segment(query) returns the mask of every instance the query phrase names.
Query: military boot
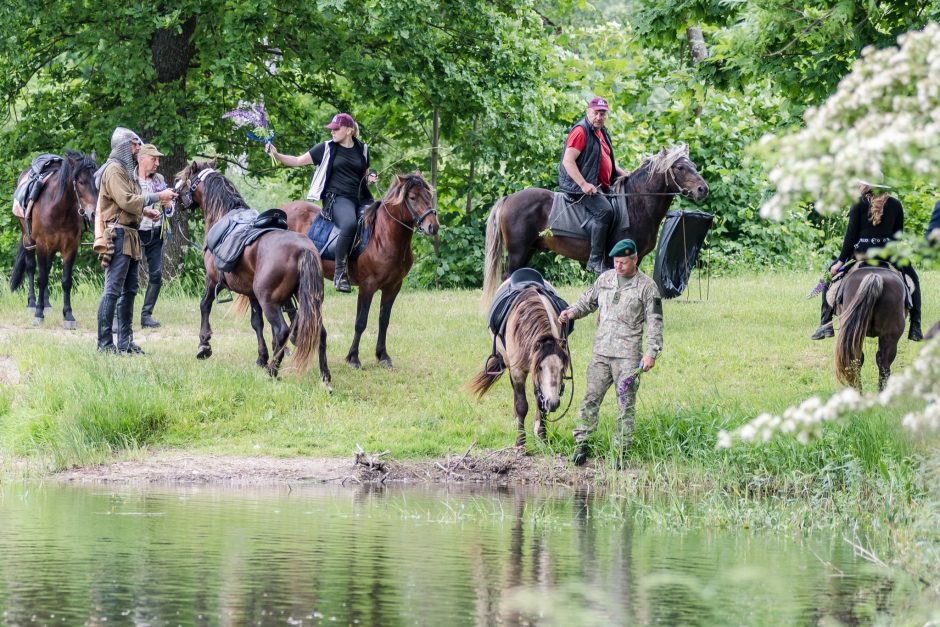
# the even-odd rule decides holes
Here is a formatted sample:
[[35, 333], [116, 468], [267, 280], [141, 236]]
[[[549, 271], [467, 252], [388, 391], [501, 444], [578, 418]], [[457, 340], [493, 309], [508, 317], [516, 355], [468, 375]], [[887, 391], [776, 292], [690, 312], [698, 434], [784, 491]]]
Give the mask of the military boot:
[[590, 456], [590, 448], [586, 441], [578, 444], [572, 457], [572, 461], [575, 466], [584, 466]]

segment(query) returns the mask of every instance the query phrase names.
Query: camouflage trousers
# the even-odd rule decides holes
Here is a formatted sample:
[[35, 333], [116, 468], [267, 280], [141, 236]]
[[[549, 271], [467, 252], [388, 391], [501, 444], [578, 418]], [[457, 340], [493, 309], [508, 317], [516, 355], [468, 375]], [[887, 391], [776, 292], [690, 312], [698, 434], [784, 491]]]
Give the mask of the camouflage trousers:
[[[640, 354], [634, 357], [622, 358], [607, 357], [594, 354], [587, 368], [585, 395], [579, 411], [579, 423], [573, 432], [576, 443], [586, 442], [597, 429], [599, 408], [608, 389], [613, 385], [615, 395], [622, 382], [635, 372], [640, 361]], [[618, 418], [618, 428], [615, 433], [614, 445], [624, 449], [628, 448], [634, 426], [636, 398], [640, 377], [636, 377], [623, 396], [617, 399], [620, 412]]]

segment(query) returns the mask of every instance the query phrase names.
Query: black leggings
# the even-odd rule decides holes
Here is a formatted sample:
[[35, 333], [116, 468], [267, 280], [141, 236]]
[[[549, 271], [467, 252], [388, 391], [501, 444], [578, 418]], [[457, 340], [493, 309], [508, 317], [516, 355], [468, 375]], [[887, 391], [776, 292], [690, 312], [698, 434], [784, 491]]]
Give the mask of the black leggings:
[[336, 196], [333, 202], [332, 208], [333, 222], [339, 229], [343, 237], [353, 237], [355, 233], [357, 221], [357, 211], [358, 207], [356, 199], [342, 196]]

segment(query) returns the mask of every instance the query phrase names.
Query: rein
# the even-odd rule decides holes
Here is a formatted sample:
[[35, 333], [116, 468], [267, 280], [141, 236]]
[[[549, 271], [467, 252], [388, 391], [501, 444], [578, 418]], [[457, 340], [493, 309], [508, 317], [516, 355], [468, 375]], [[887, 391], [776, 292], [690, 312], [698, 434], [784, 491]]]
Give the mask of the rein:
[[[571, 381], [569, 401], [565, 409], [561, 414], [554, 418], [549, 417], [550, 412], [545, 412], [544, 421], [554, 423], [558, 422], [566, 416], [572, 405], [574, 396], [574, 390], [573, 361], [571, 357], [569, 344], [567, 340], [567, 334], [562, 325], [561, 333], [561, 337], [568, 360], [567, 376], [563, 371], [562, 378], [562, 382], [567, 381]], [[541, 405], [543, 399], [537, 382], [535, 385], [536, 399]]]
[[438, 211], [432, 206], [419, 216], [413, 207], [407, 195], [407, 188], [403, 195], [404, 199], [403, 203], [414, 221], [414, 226], [407, 224], [393, 215], [388, 208], [388, 203], [384, 199], [380, 202], [388, 216], [394, 221], [413, 233], [416, 232], [423, 235], [429, 235], [422, 225], [423, 221], [429, 216], [438, 214]]

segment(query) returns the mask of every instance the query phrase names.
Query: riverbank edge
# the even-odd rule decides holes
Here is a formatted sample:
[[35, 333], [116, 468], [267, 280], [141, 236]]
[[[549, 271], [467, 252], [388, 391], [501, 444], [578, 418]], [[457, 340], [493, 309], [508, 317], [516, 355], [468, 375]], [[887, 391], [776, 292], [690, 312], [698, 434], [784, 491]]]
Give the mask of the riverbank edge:
[[606, 483], [612, 471], [607, 465], [607, 459], [591, 460], [585, 467], [575, 468], [567, 458], [559, 456], [529, 455], [513, 447], [491, 451], [471, 451], [439, 458], [418, 460], [399, 460], [382, 453], [370, 454], [363, 452], [344, 458], [304, 457], [241, 456], [171, 449], [141, 451], [100, 464], [58, 470], [35, 458], [0, 460], [0, 475], [9, 480], [40, 480], [66, 484], [183, 485], [273, 486], [309, 483], [351, 485], [368, 483], [385, 484], [413, 484], [468, 483], [502, 486], [519, 485], [552, 486], [595, 486]]

